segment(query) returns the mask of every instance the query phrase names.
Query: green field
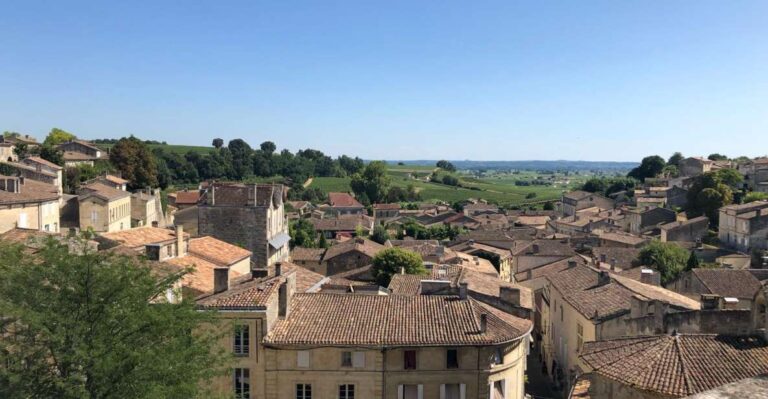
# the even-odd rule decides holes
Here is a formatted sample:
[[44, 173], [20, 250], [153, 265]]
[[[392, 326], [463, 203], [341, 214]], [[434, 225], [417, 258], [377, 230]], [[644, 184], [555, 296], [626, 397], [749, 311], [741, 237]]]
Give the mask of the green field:
[[[147, 144], [152, 149], [161, 148], [166, 152], [179, 154], [183, 155], [191, 151], [201, 154], [211, 152], [214, 147], [204, 146], [174, 145], [175, 144]], [[108, 150], [114, 145], [112, 144], [97, 144], [98, 147]]]
[[[428, 167], [415, 167], [407, 165], [394, 166], [389, 164], [388, 171], [393, 186], [406, 187], [411, 184], [415, 187], [425, 201], [433, 201], [440, 200], [448, 202], [462, 201], [470, 198], [483, 199], [505, 206], [510, 206], [556, 199], [560, 198], [564, 190], [571, 190], [577, 183], [577, 179], [570, 179], [569, 184], [536, 185], [528, 186], [517, 186], [513, 183], [518, 179], [529, 180], [535, 179], [540, 176], [532, 171], [502, 178], [490, 177], [477, 178], [462, 174], [457, 175], [463, 187], [455, 187], [442, 184], [429, 182], [427, 177], [434, 168]], [[350, 192], [350, 178], [319, 177], [314, 179], [310, 187], [319, 188], [325, 192]], [[530, 193], [536, 193], [535, 198], [525, 198]], [[414, 174], [418, 175], [420, 179], [413, 179]], [[557, 176], [552, 179], [558, 181]]]

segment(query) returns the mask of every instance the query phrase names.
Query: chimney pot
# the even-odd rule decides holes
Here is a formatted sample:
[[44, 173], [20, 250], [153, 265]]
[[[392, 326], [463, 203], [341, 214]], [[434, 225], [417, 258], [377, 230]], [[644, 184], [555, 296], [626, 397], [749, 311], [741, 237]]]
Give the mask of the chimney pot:
[[229, 289], [229, 268], [215, 268], [214, 271], [214, 292], [215, 294], [223, 292]]
[[571, 268], [575, 268], [577, 263], [575, 260], [568, 260], [568, 262], [567, 264], [569, 269]]
[[152, 221], [151, 224], [151, 226], [155, 228], [159, 227], [159, 222], [157, 221]]

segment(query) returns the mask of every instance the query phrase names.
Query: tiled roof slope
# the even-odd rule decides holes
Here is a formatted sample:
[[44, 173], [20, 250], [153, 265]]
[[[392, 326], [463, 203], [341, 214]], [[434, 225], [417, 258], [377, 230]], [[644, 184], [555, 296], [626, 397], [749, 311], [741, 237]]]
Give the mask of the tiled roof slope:
[[354, 251], [360, 252], [370, 257], [372, 257], [385, 248], [384, 246], [368, 239], [360, 238], [354, 238], [334, 245], [327, 250], [324, 256], [324, 260], [331, 259], [339, 255]]
[[762, 288], [760, 282], [749, 270], [719, 269], [696, 268], [692, 272], [698, 278], [709, 291], [709, 293], [725, 297], [744, 298], [752, 299], [757, 292]]
[[[3, 190], [0, 190], [0, 204], [36, 203], [55, 200], [59, 198], [58, 190], [56, 186], [30, 179], [24, 179], [24, 183], [20, 185], [20, 192], [16, 193]], [[0, 178], [7, 179], [14, 179], [14, 177], [0, 175]], [[20, 178], [15, 180], [19, 182]]]
[[684, 397], [742, 379], [768, 373], [768, 346], [761, 337], [741, 337], [710, 335], [661, 335], [656, 336], [618, 339], [585, 343], [581, 357], [596, 373], [640, 390], [675, 397]]
[[[146, 226], [120, 231], [101, 233], [101, 236], [110, 240], [118, 242], [127, 247], [132, 248], [140, 248], [149, 244], [155, 244], [173, 241], [177, 238], [175, 230]], [[184, 233], [185, 238], [189, 236], [187, 233]]]
[[[532, 322], [506, 314], [472, 299], [461, 300], [454, 296], [387, 296], [328, 294], [297, 294], [293, 298], [288, 317], [277, 322], [265, 339], [265, 345], [340, 345], [373, 346], [489, 345], [500, 344], [518, 339], [530, 331]], [[480, 314], [487, 314], [487, 327], [485, 332], [480, 331]]]
[[334, 207], [362, 207], [364, 206], [348, 193], [331, 192], [327, 194], [329, 198], [329, 203]]
[[204, 237], [196, 238], [190, 240], [188, 249], [189, 253], [221, 265], [230, 265], [240, 261], [252, 255], [250, 251], [209, 236]]

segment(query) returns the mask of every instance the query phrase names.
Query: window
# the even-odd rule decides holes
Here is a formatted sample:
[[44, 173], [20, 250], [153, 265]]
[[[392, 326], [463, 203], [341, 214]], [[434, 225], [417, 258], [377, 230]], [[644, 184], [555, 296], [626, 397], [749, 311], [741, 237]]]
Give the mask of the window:
[[423, 395], [423, 385], [408, 384], [410, 385], [399, 385], [398, 388], [399, 392], [398, 393], [398, 398], [409, 399], [422, 399]]
[[309, 351], [298, 351], [297, 354], [297, 367], [304, 368], [309, 368], [310, 364], [310, 355]]
[[502, 365], [504, 361], [503, 352], [501, 348], [495, 348], [494, 352], [491, 357], [491, 364], [492, 366], [497, 365]]
[[296, 387], [296, 399], [311, 399], [312, 397], [312, 388], [311, 384], [297, 384]]
[[446, 368], [451, 369], [455, 368], [459, 368], [458, 359], [458, 350], [456, 349], [448, 349], [446, 352]]
[[343, 351], [341, 354], [341, 367], [352, 367], [352, 352], [347, 351]]
[[236, 368], [234, 374], [234, 379], [233, 381], [234, 385], [235, 399], [250, 399], [250, 370], [246, 368]]
[[339, 385], [339, 393], [338, 398], [341, 399], [354, 399], [355, 397], [355, 385], [351, 384], [341, 384], [343, 385]]
[[579, 323], [577, 323], [577, 352], [580, 352], [582, 348], [583, 344], [583, 326]]
[[236, 325], [234, 333], [234, 345], [233, 350], [235, 355], [243, 356], [249, 354], [249, 325]]
[[441, 386], [440, 399], [465, 399], [466, 393], [466, 388], [465, 384], [443, 384]]
[[364, 368], [365, 366], [365, 352], [359, 351], [353, 353], [352, 364], [353, 368]]
[[500, 381], [495, 381], [493, 384], [493, 392], [494, 398], [505, 398], [504, 380], [498, 380]]
[[414, 350], [406, 350], [403, 352], [404, 356], [404, 369], [409, 370], [415, 370], [416, 368], [416, 351]]

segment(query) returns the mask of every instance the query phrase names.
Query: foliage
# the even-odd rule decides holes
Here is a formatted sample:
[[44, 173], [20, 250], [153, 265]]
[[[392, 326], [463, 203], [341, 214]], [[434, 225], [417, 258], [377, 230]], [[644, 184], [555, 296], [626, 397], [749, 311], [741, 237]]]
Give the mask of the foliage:
[[708, 172], [696, 177], [690, 187], [687, 196], [688, 203], [686, 210], [692, 218], [702, 215], [706, 215], [714, 226], [717, 223], [718, 215], [718, 209], [723, 206], [731, 204], [733, 200], [733, 192], [732, 187], [736, 187], [742, 179], [738, 173], [731, 169], [722, 169], [715, 172]]
[[445, 160], [441, 160], [436, 163], [437, 167], [448, 172], [455, 172], [456, 170], [455, 166], [450, 162]]
[[33, 257], [20, 246], [0, 244], [0, 314], [4, 315], [0, 323], [0, 397], [101, 398], [182, 398], [206, 396], [204, 382], [227, 367], [223, 353], [212, 350], [219, 339], [211, 330], [199, 327], [217, 322], [211, 313], [197, 310], [193, 300], [187, 299], [178, 304], [161, 303], [166, 294], [183, 276], [184, 272], [161, 277], [148, 265], [137, 258], [87, 250], [84, 241], [76, 241], [74, 247], [83, 249], [83, 253], [75, 254], [51, 238]]
[[688, 251], [681, 247], [673, 243], [665, 242], [655, 240], [650, 243], [641, 249], [639, 256], [639, 260], [642, 265], [650, 266], [658, 270], [661, 276], [661, 282], [665, 284], [675, 279], [686, 266], [690, 255]]
[[76, 136], [73, 134], [58, 128], [52, 128], [44, 140], [42, 145], [52, 146], [56, 146], [63, 143], [76, 139]]
[[527, 199], [532, 199], [537, 197], [537, 194], [535, 192], [531, 192], [529, 193], [524, 197]]
[[679, 167], [680, 161], [684, 160], [684, 156], [679, 152], [675, 152], [669, 159], [667, 162], [668, 165], [673, 166]]
[[453, 186], [458, 186], [459, 184], [459, 179], [454, 176], [450, 175], [444, 175], [441, 180], [443, 184]]
[[717, 153], [713, 153], [708, 156], [707, 159], [714, 161], [723, 161], [728, 160], [728, 157], [724, 155]]
[[223, 139], [219, 138], [214, 138], [212, 141], [212, 146], [217, 149], [220, 149], [222, 146], [223, 148], [224, 143]]
[[744, 198], [744, 203], [748, 203], [757, 201], [768, 200], [768, 193], [758, 192], [749, 192]]
[[651, 178], [655, 177], [661, 173], [666, 163], [664, 159], [657, 155], [654, 155], [643, 158], [640, 165], [629, 172], [627, 176], [643, 181], [647, 178]]
[[543, 210], [554, 210], [555, 208], [555, 207], [553, 202], [545, 202], [543, 206]]
[[121, 138], [112, 149], [110, 155], [110, 161], [121, 174], [121, 177], [129, 181], [128, 185], [130, 189], [138, 189], [148, 187], [158, 187], [158, 170], [156, 158], [145, 143], [133, 136]]
[[386, 164], [382, 161], [375, 161], [370, 163], [363, 169], [362, 173], [358, 173], [353, 176], [350, 185], [353, 191], [360, 200], [367, 200], [368, 203], [378, 203], [383, 202], [390, 186], [390, 179], [386, 172]]
[[427, 273], [420, 255], [414, 252], [405, 250], [397, 247], [393, 247], [384, 249], [375, 255], [372, 262], [372, 269], [373, 277], [380, 286], [388, 286], [393, 275], [400, 273], [402, 269], [408, 274], [414, 274], [423, 275]]
[[320, 188], [314, 187], [304, 188], [301, 184], [292, 188], [288, 192], [288, 198], [291, 200], [295, 200], [306, 201], [314, 203], [321, 203], [327, 201], [327, 195]]
[[629, 177], [605, 177], [599, 178], [595, 177], [586, 181], [582, 187], [582, 190], [590, 192], [597, 193], [607, 196], [622, 191], [631, 191], [638, 185], [638, 181], [636, 179]]
[[685, 270], [688, 271], [700, 267], [700, 262], [694, 251], [691, 251], [688, 259], [686, 263], [686, 267]]
[[370, 239], [380, 244], [384, 244], [387, 240], [391, 239], [390, 238], [386, 228], [382, 224], [378, 223], [374, 226], [374, 228]]
[[261, 151], [268, 155], [272, 155], [276, 150], [276, 145], [272, 142], [270, 141], [266, 141], [262, 143], [261, 142], [260, 147]]
[[289, 224], [289, 234], [291, 238], [290, 243], [291, 248], [295, 247], [318, 248], [317, 237], [317, 233], [312, 223], [306, 219], [302, 218]]

